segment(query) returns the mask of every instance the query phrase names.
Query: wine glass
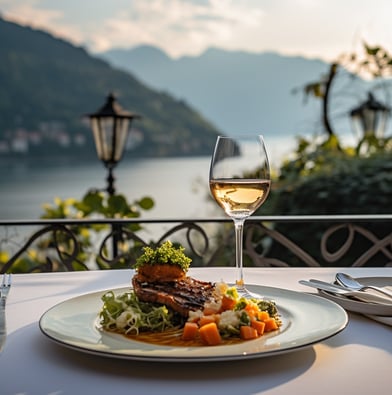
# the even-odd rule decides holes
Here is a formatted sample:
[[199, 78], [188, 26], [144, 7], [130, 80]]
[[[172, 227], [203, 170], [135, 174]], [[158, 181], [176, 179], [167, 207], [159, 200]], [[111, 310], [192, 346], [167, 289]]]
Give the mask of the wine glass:
[[249, 298], [254, 297], [261, 297], [247, 290], [244, 282], [243, 271], [243, 228], [245, 220], [257, 210], [265, 201], [269, 192], [271, 183], [268, 157], [262, 135], [245, 135], [233, 137], [218, 136], [216, 142], [210, 166], [209, 179], [210, 190], [217, 203], [223, 208], [227, 215], [233, 219], [235, 227], [236, 253], [236, 266], [238, 270], [238, 278], [236, 282], [236, 287], [239, 295]]

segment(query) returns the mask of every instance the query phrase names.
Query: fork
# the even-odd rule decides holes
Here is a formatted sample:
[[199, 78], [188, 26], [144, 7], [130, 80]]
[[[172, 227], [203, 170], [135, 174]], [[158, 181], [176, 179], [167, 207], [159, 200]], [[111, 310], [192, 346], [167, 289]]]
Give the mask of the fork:
[[9, 274], [5, 273], [2, 278], [2, 281], [0, 287], [0, 296], [2, 300], [4, 297], [4, 301], [6, 301], [11, 285], [11, 274]]
[[8, 295], [11, 287], [11, 274], [4, 274], [2, 278], [2, 281], [0, 287], [0, 352], [1, 352], [4, 346], [6, 339], [6, 324], [5, 309], [7, 298]]

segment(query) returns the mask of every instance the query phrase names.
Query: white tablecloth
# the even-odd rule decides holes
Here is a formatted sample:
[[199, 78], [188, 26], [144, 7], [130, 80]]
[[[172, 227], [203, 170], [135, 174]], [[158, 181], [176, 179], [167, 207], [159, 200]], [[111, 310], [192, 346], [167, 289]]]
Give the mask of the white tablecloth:
[[[142, 362], [107, 358], [80, 352], [57, 345], [40, 332], [38, 321], [45, 311], [56, 304], [72, 297], [94, 291], [127, 286], [133, 271], [124, 270], [67, 273], [29, 274], [13, 275], [13, 283], [7, 305], [8, 338], [4, 349], [0, 356], [0, 391], [1, 395], [18, 394], [34, 395], [53, 394], [59, 395], [72, 394], [136, 394], [179, 395], [222, 394], [229, 395], [280, 394], [329, 394], [390, 394], [392, 390], [392, 327], [373, 321], [358, 314], [349, 313], [349, 324], [342, 332], [325, 341], [298, 351], [275, 356], [243, 361], [191, 363], [166, 363]], [[298, 280], [313, 278], [331, 281], [338, 269], [330, 268], [250, 268], [245, 270], [245, 280], [251, 283], [312, 293], [310, 288], [298, 284]], [[191, 269], [189, 275], [203, 280], [231, 282], [235, 280], [235, 271], [231, 268], [209, 268], [205, 269]], [[346, 268], [346, 272], [358, 277], [373, 276], [392, 276], [392, 268]]]

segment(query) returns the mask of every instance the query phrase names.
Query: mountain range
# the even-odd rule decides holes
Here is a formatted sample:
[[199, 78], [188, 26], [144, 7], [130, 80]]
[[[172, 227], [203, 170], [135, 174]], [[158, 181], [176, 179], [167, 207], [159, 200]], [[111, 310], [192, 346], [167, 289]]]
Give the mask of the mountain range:
[[[94, 112], [101, 107], [108, 93], [114, 92], [124, 108], [142, 116], [142, 120], [134, 122], [132, 130], [144, 137], [134, 154], [142, 156], [195, 155], [210, 154], [217, 134], [250, 133], [261, 133], [268, 137], [308, 135], [322, 132], [321, 115], [321, 101], [304, 99], [304, 86], [313, 81], [318, 81], [329, 72], [329, 64], [321, 60], [295, 56], [285, 56], [274, 52], [252, 53], [211, 48], [197, 56], [185, 56], [174, 59], [158, 48], [145, 45], [127, 49], [116, 49], [93, 55], [83, 48], [75, 46], [46, 32], [17, 24], [0, 18], [0, 119], [0, 159], [14, 137], [25, 131], [31, 134], [30, 149], [42, 155], [55, 152], [58, 147], [48, 142], [56, 129], [63, 143], [65, 134], [71, 135], [79, 144], [65, 145], [68, 152], [86, 153], [85, 145], [92, 144], [91, 131], [82, 114]], [[344, 134], [351, 131], [348, 114], [351, 108], [359, 103], [358, 95], [353, 95], [343, 84], [335, 82], [332, 110], [335, 131]], [[37, 142], [42, 136], [46, 139], [39, 150]], [[87, 142], [80, 150], [80, 141]]]
[[[183, 99], [199, 111], [224, 133], [261, 132], [267, 136], [308, 135], [320, 130], [321, 102], [316, 100], [309, 100], [305, 103], [303, 94], [305, 85], [313, 81], [318, 81], [329, 72], [329, 64], [321, 60], [295, 56], [284, 56], [274, 52], [252, 53], [240, 51], [230, 51], [214, 48], [210, 48], [198, 56], [185, 56], [175, 59], [170, 57], [160, 49], [152, 46], [145, 45], [127, 49], [112, 49], [98, 55], [114, 66], [132, 73], [150, 87], [167, 92], [178, 99]], [[343, 123], [338, 119], [339, 129], [348, 129], [348, 119], [343, 118]], [[346, 102], [343, 106], [339, 104], [340, 109], [347, 108], [355, 102]]]
[[97, 111], [104, 103], [108, 94], [114, 92], [123, 108], [141, 115], [141, 119], [133, 122], [133, 129], [142, 140], [134, 154], [146, 156], [191, 155], [210, 154], [218, 132], [217, 128], [192, 107], [168, 94], [157, 91], [145, 85], [129, 72], [117, 69], [101, 59], [88, 53], [84, 48], [75, 46], [44, 31], [21, 25], [0, 18], [0, 157], [16, 147], [26, 155], [34, 152], [38, 155], [55, 155], [60, 152], [70, 155], [75, 152], [79, 156], [83, 156], [88, 152], [95, 156], [95, 150], [91, 148], [93, 138], [85, 114]]

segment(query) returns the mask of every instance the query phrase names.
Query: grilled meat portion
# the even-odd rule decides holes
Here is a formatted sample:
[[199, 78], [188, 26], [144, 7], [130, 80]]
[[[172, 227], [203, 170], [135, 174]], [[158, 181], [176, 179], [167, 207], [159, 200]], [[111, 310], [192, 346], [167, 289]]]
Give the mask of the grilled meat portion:
[[212, 298], [214, 290], [214, 284], [209, 282], [205, 282], [188, 277], [179, 280], [167, 282], [146, 282], [136, 274], [132, 279], [133, 290], [140, 300], [146, 302], [159, 303], [165, 305], [186, 318], [191, 310], [193, 311], [202, 309], [205, 302]]

